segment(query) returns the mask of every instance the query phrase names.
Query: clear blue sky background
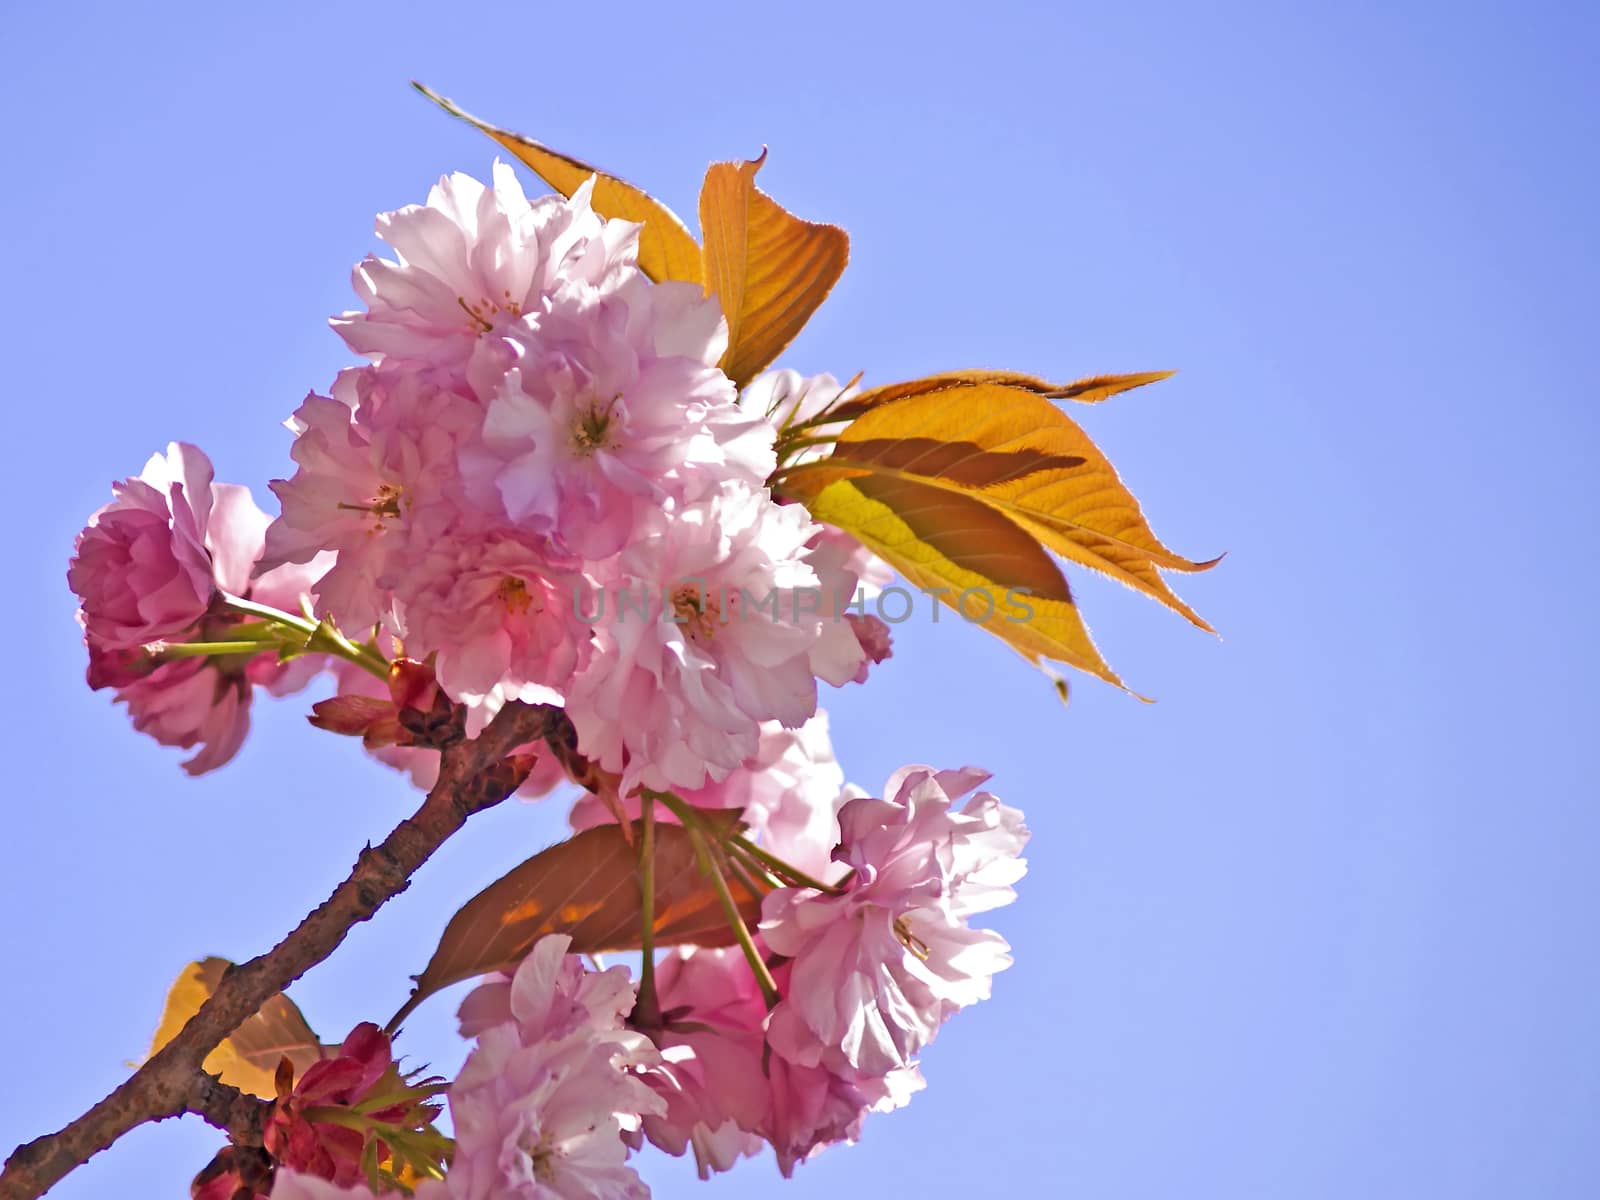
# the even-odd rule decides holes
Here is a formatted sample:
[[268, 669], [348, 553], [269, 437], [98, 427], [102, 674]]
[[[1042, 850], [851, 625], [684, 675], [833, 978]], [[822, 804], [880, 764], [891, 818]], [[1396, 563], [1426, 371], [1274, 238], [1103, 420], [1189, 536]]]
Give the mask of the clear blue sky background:
[[[263, 486], [288, 468], [281, 418], [348, 359], [324, 318], [350, 305], [348, 268], [370, 248], [373, 213], [419, 200], [442, 171], [488, 172], [493, 146], [409, 91], [415, 75], [481, 113], [626, 174], [689, 214], [705, 162], [773, 150], [762, 183], [798, 213], [844, 224], [854, 237], [851, 269], [786, 362], [882, 382], [967, 365], [1058, 375], [1180, 367], [1176, 380], [1076, 414], [1113, 457], [1170, 545], [1224, 565], [1179, 587], [1225, 634], [1219, 642], [1122, 589], [1084, 579], [1080, 595], [1106, 653], [1153, 708], [1085, 680], [1065, 713], [1031, 669], [970, 628], [909, 624], [870, 687], [831, 698], [848, 776], [873, 788], [902, 761], [986, 764], [1035, 831], [1022, 901], [996, 918], [1018, 955], [991, 1003], [958, 1017], [925, 1059], [929, 1090], [782, 1185], [768, 1160], [707, 1187], [654, 1153], [640, 1163], [659, 1196], [1056, 1195], [1098, 1199], [1593, 1196], [1600, 1192], [1600, 827], [1594, 771], [1596, 518], [1597, 14], [1583, 4], [868, 4], [607, 6], [515, 4], [7, 5], [0, 59], [8, 185], [0, 192], [7, 380], [7, 800], [0, 896], [1, 1145], [58, 1127], [112, 1087], [146, 1045], [170, 977], [192, 956], [262, 951], [415, 802], [401, 781], [303, 722], [304, 698], [261, 707], [253, 739], [231, 768], [196, 783], [88, 689], [63, 568], [80, 521], [167, 439], [198, 441], [228, 479]], [[559, 833], [559, 808], [509, 805], [473, 823], [400, 899], [292, 992], [324, 1035], [392, 1011], [456, 903]], [[62, 1199], [180, 1196], [218, 1137], [191, 1119], [143, 1129], [59, 1188]], [[448, 1070], [461, 1060], [446, 997], [413, 1020], [404, 1048]]]

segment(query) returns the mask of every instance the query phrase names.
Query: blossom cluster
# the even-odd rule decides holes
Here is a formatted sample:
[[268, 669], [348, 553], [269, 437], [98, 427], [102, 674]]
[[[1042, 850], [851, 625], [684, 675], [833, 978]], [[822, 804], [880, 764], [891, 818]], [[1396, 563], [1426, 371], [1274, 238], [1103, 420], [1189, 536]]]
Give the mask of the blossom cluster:
[[[696, 812], [731, 811], [773, 871], [743, 947], [672, 946], [636, 980], [623, 967], [591, 968], [561, 933], [540, 939], [518, 967], [483, 982], [461, 1005], [461, 1032], [474, 1046], [447, 1094], [452, 1147], [409, 1183], [423, 1200], [648, 1195], [628, 1159], [645, 1141], [716, 1171], [769, 1146], [784, 1173], [825, 1146], [857, 1138], [866, 1114], [902, 1107], [922, 1085], [917, 1058], [949, 1017], [988, 995], [991, 977], [1010, 963], [1006, 941], [970, 919], [1011, 900], [1027, 835], [1019, 814], [982, 790], [983, 771], [904, 768], [876, 798], [844, 785], [818, 689], [860, 683], [891, 653], [887, 625], [850, 607], [890, 578], [881, 559], [768, 489], [785, 432], [850, 394], [832, 378], [773, 371], [739, 391], [720, 367], [729, 337], [717, 300], [695, 285], [652, 281], [637, 266], [638, 226], [595, 213], [588, 183], [568, 197], [527, 198], [509, 167], [496, 163], [492, 184], [450, 175], [420, 204], [379, 217], [378, 230], [395, 257], [366, 259], [353, 276], [363, 307], [332, 322], [362, 361], [304, 400], [291, 418], [293, 474], [270, 484], [282, 511], [270, 521], [241, 486], [215, 483], [204, 453], [177, 442], [122, 484], [81, 535], [69, 571], [88, 650], [90, 686], [113, 688], [140, 728], [164, 744], [202, 748], [184, 767], [195, 775], [227, 763], [243, 742], [254, 688], [282, 695], [324, 674], [337, 694], [316, 706], [313, 724], [351, 735], [427, 789], [439, 772], [438, 746], [417, 735], [417, 713], [452, 715], [470, 738], [511, 702], [559, 708], [571, 742], [528, 747], [527, 796], [571, 779], [588, 787], [570, 814], [576, 830], [647, 817], [693, 824]], [[278, 1101], [268, 1130], [269, 1194], [229, 1162], [208, 1178], [214, 1192], [322, 1200], [381, 1192], [372, 1146], [434, 1145], [433, 1108], [396, 1081], [387, 1038], [368, 1025]], [[367, 1103], [380, 1078], [400, 1089], [388, 1108]], [[815, 605], [772, 601], [801, 593], [824, 598]]]
[[[691, 1150], [704, 1176], [770, 1146], [783, 1173], [832, 1144], [857, 1140], [867, 1114], [901, 1108], [923, 1085], [917, 1057], [952, 1014], [988, 996], [992, 974], [1009, 965], [1008, 945], [998, 933], [969, 926], [969, 917], [1011, 901], [1027, 833], [1017, 812], [978, 788], [986, 777], [979, 771], [938, 772], [916, 766], [891, 777], [884, 798], [846, 797], [837, 814], [842, 832], [836, 858], [850, 872], [835, 888], [778, 888], [765, 901], [758, 937], [777, 981], [777, 997], [765, 997], [750, 963], [734, 948], [677, 947], [663, 957], [654, 976], [661, 1019], [640, 1019], [635, 984], [623, 966], [591, 970], [559, 934], [543, 938], [515, 971], [481, 983], [460, 1005], [460, 1031], [476, 1043], [448, 1094], [456, 1152], [435, 1193], [439, 1200], [535, 1200], [582, 1196], [634, 1200], [650, 1194], [626, 1159], [644, 1140], [676, 1156]], [[341, 1195], [322, 1191], [282, 1172], [274, 1198]]]
[[[694, 788], [724, 777], [756, 752], [763, 721], [796, 728], [817, 710], [817, 680], [837, 685], [864, 678], [867, 663], [888, 653], [883, 630], [829, 609], [759, 602], [777, 593], [851, 597], [871, 567], [861, 549], [768, 493], [775, 430], [764, 411], [744, 406], [718, 364], [728, 340], [717, 302], [689, 284], [651, 283], [636, 266], [637, 225], [595, 215], [588, 191], [529, 202], [509, 167], [497, 163], [492, 188], [459, 174], [440, 181], [425, 205], [401, 209], [378, 222], [398, 260], [368, 259], [354, 275], [366, 308], [333, 321], [349, 345], [371, 361], [340, 373], [328, 395], [309, 394], [291, 419], [295, 475], [271, 484], [283, 511], [269, 526], [242, 487], [212, 484], [210, 464], [195, 447], [177, 446], [123, 485], [82, 536], [69, 578], [82, 603], [94, 686], [116, 686], [140, 725], [164, 741], [208, 747], [188, 767], [197, 774], [229, 759], [242, 739], [250, 685], [287, 686], [269, 659], [161, 665], [145, 648], [171, 641], [224, 640], [238, 620], [215, 602], [220, 594], [302, 605], [356, 636], [393, 640], [410, 658], [431, 660], [443, 690], [466, 707], [472, 735], [508, 700], [564, 706], [587, 757], [631, 787]], [[779, 380], [750, 391], [779, 402]]]
[[[390, 632], [414, 659], [432, 655], [441, 687], [467, 708], [471, 734], [508, 700], [562, 705], [589, 760], [622, 778], [622, 788], [693, 788], [724, 777], [756, 752], [762, 721], [798, 727], [817, 709], [817, 679], [840, 686], [860, 676], [867, 655], [849, 622], [772, 606], [720, 612], [718, 606], [797, 587], [853, 595], [857, 578], [802, 507], [775, 504], [767, 490], [775, 433], [764, 412], [747, 411], [718, 365], [728, 342], [718, 303], [692, 284], [651, 283], [636, 266], [638, 226], [595, 215], [585, 186], [572, 197], [527, 200], [510, 168], [497, 164], [492, 188], [458, 174], [440, 182], [427, 203], [387, 215], [378, 225], [398, 260], [368, 259], [354, 277], [367, 308], [334, 321], [348, 344], [371, 361], [342, 373], [327, 396], [310, 395], [294, 416], [296, 475], [273, 485], [283, 512], [269, 530], [261, 572], [336, 554], [315, 582], [318, 610], [346, 629]], [[604, 600], [625, 593], [646, 601], [632, 613]]]

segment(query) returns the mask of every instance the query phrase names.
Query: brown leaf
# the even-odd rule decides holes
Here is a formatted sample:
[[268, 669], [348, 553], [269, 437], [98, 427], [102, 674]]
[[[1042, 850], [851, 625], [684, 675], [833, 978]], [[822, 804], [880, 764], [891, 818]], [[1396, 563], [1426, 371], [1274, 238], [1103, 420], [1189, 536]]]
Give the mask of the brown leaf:
[[[555, 932], [572, 936], [572, 954], [637, 949], [641, 946], [640, 825], [634, 822], [631, 845], [620, 825], [610, 824], [585, 830], [522, 863], [466, 903], [451, 919], [407, 1003], [390, 1027], [429, 995], [460, 980], [516, 966], [540, 938]], [[734, 941], [712, 882], [700, 873], [690, 836], [677, 824], [657, 823], [654, 833], [656, 945], [730, 946]], [[759, 919], [760, 898], [746, 890], [736, 877], [728, 877], [729, 887], [747, 923]], [[706, 813], [706, 820], [736, 822], [737, 814]]]
[[667, 206], [621, 178], [606, 173], [578, 159], [553, 150], [518, 133], [496, 127], [472, 115], [415, 80], [412, 85], [447, 112], [471, 124], [498, 142], [561, 194], [569, 197], [591, 176], [596, 177], [590, 203], [601, 216], [641, 223], [638, 263], [642, 271], [655, 281], [672, 280], [701, 283], [701, 248], [684, 224]]
[[[288, 1056], [298, 1075], [324, 1056], [322, 1045], [293, 1001], [278, 992], [205, 1058], [202, 1067], [225, 1083], [262, 1098], [275, 1097], [274, 1074], [280, 1060]], [[173, 983], [147, 1058], [172, 1039], [215, 991], [232, 962], [217, 956], [189, 964]]]
[[754, 177], [765, 159], [765, 150], [759, 159], [738, 164], [717, 162], [708, 169], [700, 195], [700, 219], [703, 237], [703, 276], [707, 293], [717, 295], [729, 328], [729, 347], [722, 364], [726, 374], [741, 388], [771, 363], [798, 333], [841, 275], [848, 257], [848, 238], [842, 228], [800, 220], [754, 186]]

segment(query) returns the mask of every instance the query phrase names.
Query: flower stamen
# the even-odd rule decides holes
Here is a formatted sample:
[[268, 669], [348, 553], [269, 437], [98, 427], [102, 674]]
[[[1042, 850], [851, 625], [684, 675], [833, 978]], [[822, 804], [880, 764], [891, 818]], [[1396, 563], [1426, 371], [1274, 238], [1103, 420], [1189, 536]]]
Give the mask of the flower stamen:
[[338, 502], [337, 507], [342, 510], [369, 513], [378, 519], [370, 532], [375, 533], [381, 532], [385, 521], [391, 519], [398, 519], [401, 515], [400, 503], [404, 491], [398, 485], [383, 483], [378, 488], [374, 496], [365, 503], [357, 504]]
[[907, 950], [920, 960], [925, 962], [929, 959], [931, 951], [927, 944], [913, 934], [905, 917], [901, 916], [895, 919], [893, 928], [897, 938]]
[[514, 576], [505, 576], [498, 587], [498, 596], [508, 612], [519, 615], [525, 613], [533, 603], [533, 599], [524, 580]]
[[492, 332], [494, 327], [492, 323], [479, 310], [477, 306], [468, 304], [464, 296], [457, 296], [458, 304], [468, 316], [480, 333]]
[[573, 445], [580, 455], [590, 455], [596, 450], [609, 445], [608, 436], [614, 407], [622, 397], [618, 392], [603, 407], [593, 400], [583, 409], [573, 429]]
[[676, 616], [675, 623], [685, 627], [690, 637], [697, 641], [708, 641], [712, 639], [721, 614], [720, 609], [714, 598], [705, 594], [696, 584], [683, 584], [672, 593], [672, 604]]

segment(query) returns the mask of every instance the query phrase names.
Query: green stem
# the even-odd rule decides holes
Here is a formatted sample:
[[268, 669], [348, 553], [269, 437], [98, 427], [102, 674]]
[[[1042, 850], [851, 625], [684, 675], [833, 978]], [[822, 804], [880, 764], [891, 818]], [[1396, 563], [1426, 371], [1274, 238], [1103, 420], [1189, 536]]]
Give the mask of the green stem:
[[685, 829], [704, 829], [704, 824], [700, 819], [696, 809], [671, 792], [659, 792], [648, 789], [641, 789], [641, 795], [646, 799], [660, 802], [678, 819]]
[[388, 680], [389, 662], [373, 648], [353, 643], [328, 621], [317, 621], [224, 593], [224, 601], [228, 608], [242, 615], [255, 617], [303, 636], [304, 649], [329, 653], [354, 663], [380, 679]]
[[272, 607], [229, 594], [223, 593], [223, 600], [229, 608], [243, 615], [253, 616], [276, 625], [287, 626], [309, 635], [316, 631], [316, 622], [308, 618], [294, 615]]
[[781, 880], [791, 885], [811, 888], [828, 894], [840, 894], [844, 889], [842, 884], [829, 884], [816, 879], [756, 844], [740, 833], [710, 829], [701, 818], [700, 811], [670, 792], [652, 792], [646, 789], [642, 793], [659, 801], [673, 813], [687, 829], [699, 829], [758, 862]]
[[236, 641], [174, 643], [163, 643], [158, 657], [162, 659], [214, 656], [237, 654], [258, 654], [271, 648], [270, 643], [240, 640]]
[[844, 386], [839, 395], [822, 410], [805, 420], [787, 422], [781, 430], [780, 434], [787, 434], [794, 430], [802, 430], [832, 424], [839, 424], [850, 418], [840, 418], [834, 415], [836, 409], [850, 402], [843, 394], [852, 390], [861, 380], [863, 373], [858, 371]]
[[648, 792], [643, 795], [639, 877], [641, 888], [641, 960], [640, 981], [634, 1015], [635, 1022], [650, 1028], [660, 1025], [661, 1016], [654, 983], [654, 939], [655, 903], [654, 858], [655, 800]]
[[813, 447], [830, 446], [836, 444], [838, 438], [821, 436], [798, 437], [780, 438], [777, 444], [784, 453]]
[[769, 1009], [778, 1003], [781, 996], [728, 887], [727, 883], [711, 852], [705, 835], [697, 825], [688, 828], [701, 871], [711, 878], [729, 924], [754, 974]]
[[728, 842], [721, 846], [730, 859], [739, 863], [743, 869], [759, 880], [762, 893], [790, 885], [790, 881], [780, 876], [767, 866], [734, 843]]
[[725, 866], [728, 872], [751, 897], [763, 897], [766, 890], [757, 884], [747, 864], [749, 861], [729, 852], [731, 848], [727, 844], [707, 843], [720, 866]]
[[825, 893], [839, 894], [842, 889], [815, 879], [757, 845], [742, 835], [734, 834], [729, 838], [729, 842], [770, 869], [777, 875], [794, 885], [811, 888]]

